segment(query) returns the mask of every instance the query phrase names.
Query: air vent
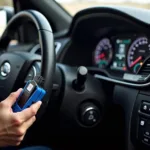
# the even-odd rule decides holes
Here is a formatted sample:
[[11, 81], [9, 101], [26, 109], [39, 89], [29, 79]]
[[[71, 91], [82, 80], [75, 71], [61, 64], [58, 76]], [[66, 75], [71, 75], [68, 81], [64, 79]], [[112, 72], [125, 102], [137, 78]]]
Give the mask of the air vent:
[[[31, 53], [33, 53], [41, 55], [41, 49], [39, 44], [36, 45], [36, 47], [35, 45], [31, 51]], [[55, 42], [55, 48], [56, 54], [57, 54], [61, 47], [61, 43], [59, 42]]]
[[149, 75], [150, 73], [150, 58], [148, 58], [144, 63], [142, 67], [140, 69], [138, 73], [138, 74], [145, 75]]

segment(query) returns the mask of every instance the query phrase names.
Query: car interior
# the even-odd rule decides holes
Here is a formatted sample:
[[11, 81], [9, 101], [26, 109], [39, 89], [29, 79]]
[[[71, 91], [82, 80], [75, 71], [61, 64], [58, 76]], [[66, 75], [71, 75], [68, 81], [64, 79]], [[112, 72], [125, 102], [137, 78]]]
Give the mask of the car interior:
[[[72, 16], [61, 4], [53, 0], [14, 0], [12, 8], [6, 7], [1, 7], [0, 11], [5, 11], [7, 20], [6, 27], [3, 32], [0, 39], [0, 99], [4, 99], [12, 92], [25, 85], [28, 81], [33, 79], [37, 75], [41, 75], [44, 79], [43, 88], [47, 91], [42, 104], [37, 116], [37, 120], [28, 130], [24, 139], [19, 148], [36, 145], [42, 145], [50, 147], [53, 150], [76, 150], [80, 149], [85, 150], [105, 150], [109, 149], [122, 150], [145, 150], [150, 148], [150, 51], [150, 10], [131, 6], [113, 5], [98, 6], [86, 8], [79, 11]], [[78, 4], [83, 1], [78, 0]], [[7, 69], [3, 68], [5, 64]]]

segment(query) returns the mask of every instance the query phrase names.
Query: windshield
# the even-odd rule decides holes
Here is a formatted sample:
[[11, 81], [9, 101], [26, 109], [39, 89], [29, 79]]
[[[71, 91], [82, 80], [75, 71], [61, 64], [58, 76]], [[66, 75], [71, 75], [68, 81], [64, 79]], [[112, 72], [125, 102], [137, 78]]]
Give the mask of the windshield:
[[[4, 10], [0, 10], [0, 36], [1, 36], [7, 24], [7, 16], [5, 11]], [[13, 4], [12, 5], [12, 0], [0, 0], [0, 7], [8, 6], [12, 6]]]
[[138, 7], [143, 8], [150, 9], [150, 0], [55, 0], [72, 15], [74, 15], [79, 11], [85, 8], [96, 6], [109, 5], [118, 5], [125, 6]]

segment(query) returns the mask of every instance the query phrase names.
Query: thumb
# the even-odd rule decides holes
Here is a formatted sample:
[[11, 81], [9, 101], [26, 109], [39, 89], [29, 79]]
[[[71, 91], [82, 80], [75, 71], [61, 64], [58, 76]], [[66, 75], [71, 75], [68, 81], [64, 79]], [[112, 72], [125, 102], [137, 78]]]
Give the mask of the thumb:
[[15, 92], [11, 93], [5, 100], [5, 102], [11, 106], [14, 104], [21, 93], [22, 91], [21, 87], [20, 89], [19, 89]]

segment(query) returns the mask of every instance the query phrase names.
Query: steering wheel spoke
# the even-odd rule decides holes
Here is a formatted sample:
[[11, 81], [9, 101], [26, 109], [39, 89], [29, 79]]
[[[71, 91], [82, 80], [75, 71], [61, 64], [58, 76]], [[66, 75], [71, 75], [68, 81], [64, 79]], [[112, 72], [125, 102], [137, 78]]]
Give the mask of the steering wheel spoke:
[[41, 61], [35, 61], [37, 62], [33, 62], [33, 63], [29, 69], [29, 71], [28, 71], [24, 81], [24, 83], [26, 83], [30, 80], [33, 80], [35, 76], [36, 76], [40, 75], [41, 71]]

